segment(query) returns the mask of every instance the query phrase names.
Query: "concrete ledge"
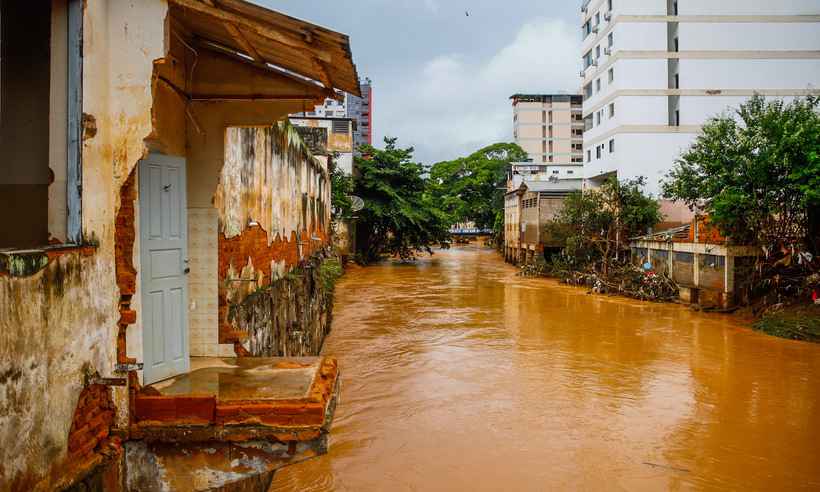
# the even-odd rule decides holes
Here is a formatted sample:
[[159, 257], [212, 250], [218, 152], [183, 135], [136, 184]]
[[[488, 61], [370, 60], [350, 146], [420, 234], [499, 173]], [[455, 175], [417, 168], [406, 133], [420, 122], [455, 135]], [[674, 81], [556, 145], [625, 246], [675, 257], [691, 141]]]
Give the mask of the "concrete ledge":
[[208, 358], [197, 363], [199, 367], [184, 375], [143, 388], [135, 397], [135, 421], [131, 427], [132, 437], [150, 442], [203, 442], [207, 441], [238, 442], [258, 440], [281, 442], [306, 442], [321, 439], [329, 430], [339, 392], [338, 367], [335, 358], [246, 358], [230, 359]]

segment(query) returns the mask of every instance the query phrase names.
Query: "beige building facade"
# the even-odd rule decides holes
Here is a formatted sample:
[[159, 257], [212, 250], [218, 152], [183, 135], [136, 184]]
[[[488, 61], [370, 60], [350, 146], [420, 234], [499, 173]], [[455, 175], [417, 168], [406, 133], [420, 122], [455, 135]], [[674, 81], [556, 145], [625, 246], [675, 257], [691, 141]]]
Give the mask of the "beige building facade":
[[578, 95], [560, 94], [518, 94], [511, 96], [513, 112], [514, 140], [528, 155], [529, 164], [541, 166], [541, 172], [563, 179], [582, 176], [583, 164], [583, 140], [582, 97]]

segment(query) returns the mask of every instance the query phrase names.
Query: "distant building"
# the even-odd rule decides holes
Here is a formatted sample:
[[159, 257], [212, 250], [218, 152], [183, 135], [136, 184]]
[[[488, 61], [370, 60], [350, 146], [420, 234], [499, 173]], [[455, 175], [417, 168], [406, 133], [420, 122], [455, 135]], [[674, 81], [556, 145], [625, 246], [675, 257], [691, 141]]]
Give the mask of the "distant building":
[[642, 175], [648, 178], [648, 191], [658, 193], [659, 181], [673, 165], [680, 152], [688, 147], [708, 119], [742, 103], [756, 93], [769, 97], [791, 98], [809, 94], [820, 94], [820, 3], [816, 0], [792, 0], [785, 2], [766, 0], [666, 0], [584, 0], [582, 4], [582, 72], [583, 114], [585, 119], [584, 152], [586, 177], [599, 176], [609, 171], [617, 171], [620, 179]]
[[513, 111], [514, 141], [527, 153], [530, 166], [541, 166], [540, 172], [547, 177], [556, 176], [562, 179], [570, 177], [582, 177], [583, 167], [582, 139], [583, 135], [582, 100], [581, 95], [555, 94], [516, 94], [511, 96]]
[[362, 96], [360, 97], [349, 94], [346, 95], [345, 101], [347, 116], [354, 121], [354, 150], [363, 144], [372, 145], [372, 83], [369, 78], [365, 78], [365, 80], [360, 82], [361, 92]]
[[505, 200], [504, 254], [506, 261], [517, 264], [531, 261], [538, 255], [543, 255], [547, 252], [560, 250], [565, 244], [554, 241], [546, 231], [546, 224], [552, 220], [563, 205], [564, 199], [571, 193], [582, 190], [583, 178], [541, 181], [524, 181], [517, 187], [506, 193]]
[[349, 118], [353, 123], [352, 130], [354, 150], [363, 144], [372, 145], [372, 82], [367, 77], [364, 81], [360, 81], [361, 97], [348, 93], [338, 93], [339, 99], [328, 98], [320, 105], [315, 106], [312, 110], [295, 113], [291, 116], [295, 118]]
[[576, 166], [568, 166], [537, 164], [530, 162], [517, 162], [511, 163], [508, 170], [507, 191], [512, 191], [518, 188], [524, 181], [533, 182], [538, 182], [553, 181], [557, 179], [565, 180], [580, 179], [583, 177], [583, 170]]
[[328, 155], [335, 156], [332, 160], [336, 166], [347, 174], [352, 174], [353, 170], [353, 123], [351, 119], [346, 117], [328, 117], [308, 116], [300, 117], [290, 116], [290, 123], [297, 127], [322, 128], [326, 130], [326, 150]]
[[748, 301], [750, 284], [760, 250], [756, 247], [730, 244], [706, 218], [696, 217], [690, 222], [678, 227], [657, 232], [632, 239], [630, 243], [633, 262], [659, 274], [667, 275], [678, 285], [680, 300], [685, 303], [699, 304], [703, 307], [727, 308]]
[[340, 99], [326, 98], [322, 105], [317, 105], [311, 110], [292, 114], [293, 117], [309, 117], [332, 118], [344, 118], [348, 116], [347, 113], [345, 100], [346, 96], [341, 93], [337, 93]]

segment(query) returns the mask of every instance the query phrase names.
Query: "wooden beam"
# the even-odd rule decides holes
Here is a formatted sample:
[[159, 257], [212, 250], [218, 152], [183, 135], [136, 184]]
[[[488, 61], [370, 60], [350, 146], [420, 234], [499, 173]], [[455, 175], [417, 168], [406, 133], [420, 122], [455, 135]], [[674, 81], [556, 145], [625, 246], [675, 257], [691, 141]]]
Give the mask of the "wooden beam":
[[243, 16], [232, 14], [226, 11], [198, 0], [170, 0], [172, 4], [208, 16], [224, 23], [230, 23], [247, 30], [267, 39], [290, 47], [308, 51], [315, 57], [325, 62], [332, 62], [332, 56], [328, 51], [282, 32], [270, 26]]
[[223, 22], [224, 26], [230, 35], [246, 52], [250, 56], [257, 62], [263, 64], [268, 63], [256, 49], [245, 37], [237, 26], [229, 22]]
[[323, 63], [323, 62], [317, 59], [312, 59], [313, 63], [318, 71], [320, 83], [321, 82], [324, 84], [325, 88], [332, 90], [334, 86], [326, 66]]

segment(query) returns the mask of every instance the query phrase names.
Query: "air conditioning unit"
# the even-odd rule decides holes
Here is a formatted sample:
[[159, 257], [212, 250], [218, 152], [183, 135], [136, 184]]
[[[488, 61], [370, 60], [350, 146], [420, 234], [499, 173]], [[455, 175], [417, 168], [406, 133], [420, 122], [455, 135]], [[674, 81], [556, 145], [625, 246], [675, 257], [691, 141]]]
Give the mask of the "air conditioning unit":
[[612, 17], [612, 13], [611, 12], [607, 12], [604, 14], [604, 18], [607, 22], [611, 21]]
[[609, 47], [605, 48], [604, 49], [604, 54], [608, 56], [609, 56], [613, 53], [612, 52], [611, 48], [607, 48]]
[[596, 60], [592, 62], [591, 66], [596, 67], [598, 67], [598, 61]]
[[593, 27], [592, 30], [593, 33], [596, 34], [599, 32], [599, 28], [596, 26], [597, 27]]
[[581, 72], [580, 70], [579, 76], [582, 78], [584, 78], [586, 73], [585, 69], [584, 71], [583, 69]]

